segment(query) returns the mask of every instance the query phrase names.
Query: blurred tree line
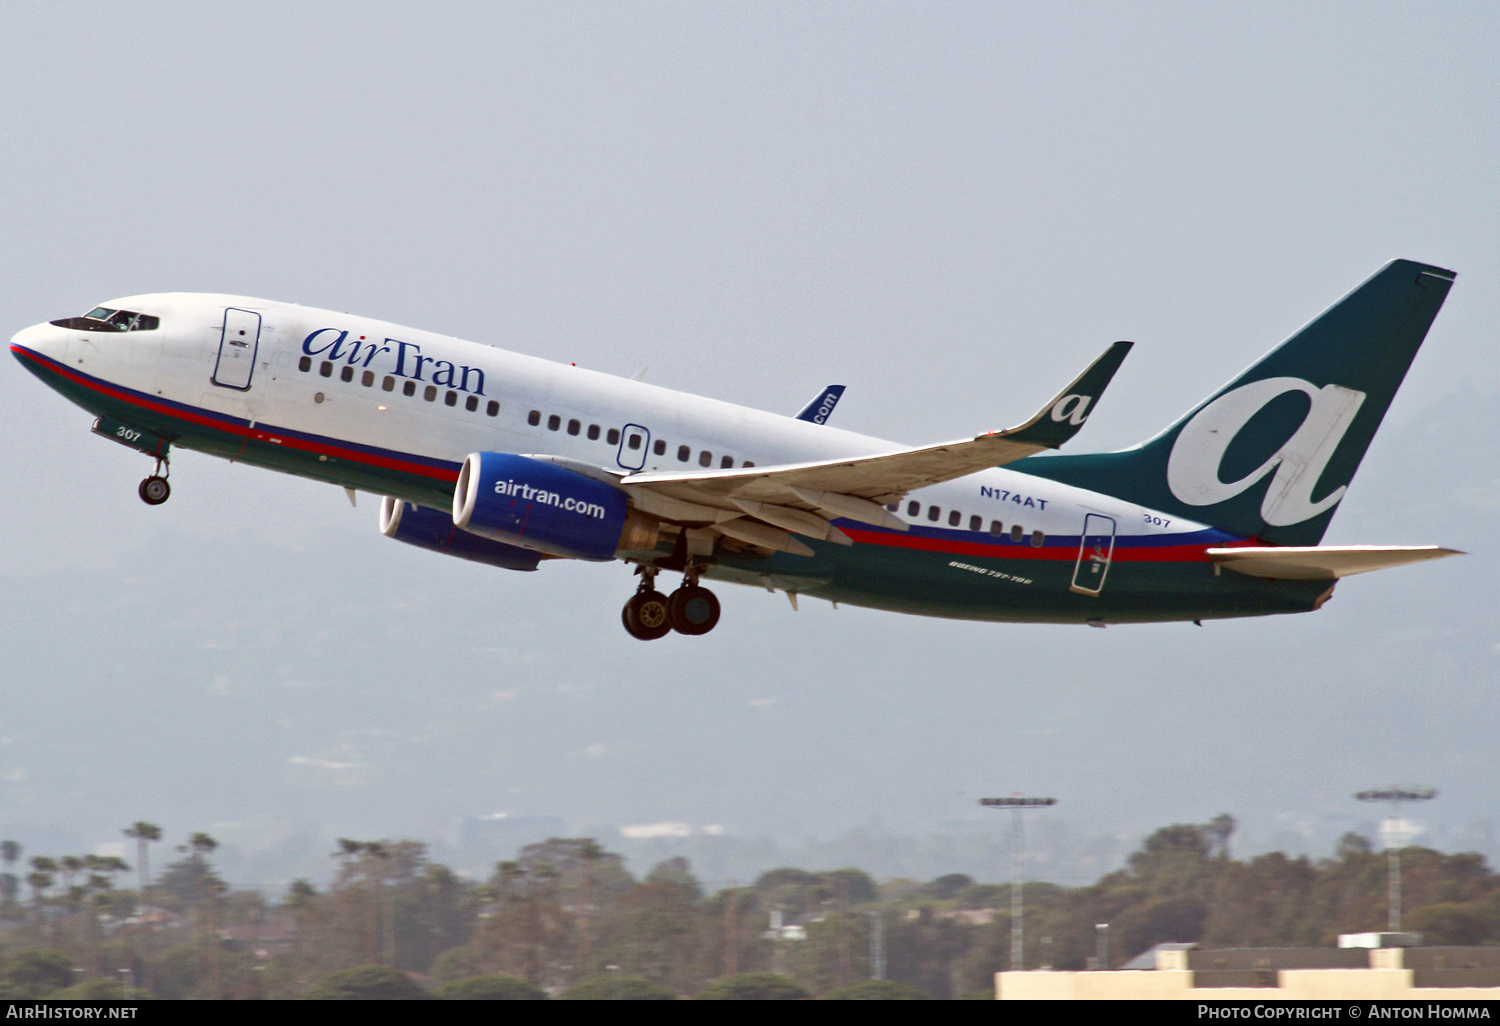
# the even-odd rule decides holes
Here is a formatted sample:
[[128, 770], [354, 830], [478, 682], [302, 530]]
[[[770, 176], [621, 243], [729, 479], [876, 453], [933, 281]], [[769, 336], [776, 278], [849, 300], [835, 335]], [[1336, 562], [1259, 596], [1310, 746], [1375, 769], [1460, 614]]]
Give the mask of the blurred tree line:
[[[769, 871], [751, 884], [706, 893], [685, 859], [668, 859], [637, 880], [619, 857], [591, 839], [554, 839], [527, 847], [483, 881], [466, 880], [431, 860], [420, 842], [340, 840], [331, 856], [337, 869], [325, 890], [297, 880], [279, 900], [227, 887], [214, 869], [215, 840], [203, 832], [189, 835], [154, 879], [147, 861], [162, 832], [151, 823], [136, 823], [123, 832], [137, 844], [137, 867], [113, 856], [25, 856], [15, 842], [0, 842], [0, 997], [347, 998], [877, 998], [990, 997], [994, 972], [1009, 968], [1009, 888], [953, 873], [928, 882], [893, 880], [879, 885], [860, 869]], [[1085, 887], [1025, 884], [1026, 968], [1084, 969], [1096, 953], [1096, 923], [1109, 923], [1111, 967], [1163, 941], [1196, 942], [1206, 947], [1329, 946], [1339, 933], [1382, 929], [1386, 913], [1386, 861], [1362, 835], [1346, 834], [1330, 858], [1315, 860], [1275, 852], [1240, 861], [1229, 854], [1234, 822], [1227, 814], [1207, 824], [1175, 824], [1152, 833], [1122, 868]], [[1405, 927], [1424, 933], [1428, 944], [1500, 944], [1500, 880], [1479, 856], [1412, 847], [1402, 851]]]

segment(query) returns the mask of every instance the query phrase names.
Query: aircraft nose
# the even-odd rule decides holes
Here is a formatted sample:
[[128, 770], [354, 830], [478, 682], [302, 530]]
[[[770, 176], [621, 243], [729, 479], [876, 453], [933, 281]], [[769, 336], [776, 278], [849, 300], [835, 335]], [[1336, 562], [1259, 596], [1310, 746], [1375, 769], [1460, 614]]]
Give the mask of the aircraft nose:
[[26, 359], [25, 353], [29, 352], [56, 358], [55, 350], [62, 341], [63, 332], [51, 324], [43, 323], [26, 328], [12, 336], [11, 343], [12, 354], [24, 363]]

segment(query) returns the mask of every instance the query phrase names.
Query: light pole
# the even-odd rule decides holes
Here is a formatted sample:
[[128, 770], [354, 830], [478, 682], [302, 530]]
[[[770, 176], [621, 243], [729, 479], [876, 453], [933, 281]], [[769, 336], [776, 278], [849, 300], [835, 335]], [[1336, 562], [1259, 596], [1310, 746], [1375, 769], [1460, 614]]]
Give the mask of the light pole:
[[1024, 875], [1024, 839], [1022, 813], [1027, 809], [1047, 807], [1056, 804], [1056, 798], [1026, 797], [1015, 795], [1009, 797], [980, 799], [980, 805], [987, 807], [1008, 808], [1012, 811], [1011, 931], [1010, 971], [1020, 971], [1023, 967], [1023, 915], [1022, 882]]
[[1388, 789], [1360, 791], [1353, 796], [1358, 800], [1368, 802], [1380, 802], [1388, 804], [1390, 809], [1390, 829], [1387, 833], [1388, 889], [1388, 930], [1393, 933], [1400, 932], [1401, 900], [1400, 877], [1400, 845], [1394, 835], [1399, 826], [1400, 803], [1430, 800], [1436, 796], [1436, 790], [1431, 788], [1402, 788], [1393, 786]]

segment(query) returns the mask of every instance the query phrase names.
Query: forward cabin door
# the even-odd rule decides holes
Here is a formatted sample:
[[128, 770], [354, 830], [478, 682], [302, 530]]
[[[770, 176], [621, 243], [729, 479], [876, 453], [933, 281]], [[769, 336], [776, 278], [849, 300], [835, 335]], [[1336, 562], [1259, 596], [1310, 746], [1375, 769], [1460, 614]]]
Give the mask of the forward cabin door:
[[261, 327], [261, 316], [254, 312], [230, 307], [225, 312], [218, 358], [212, 377], [214, 385], [248, 392], [251, 385]]
[[1074, 592], [1096, 597], [1101, 593], [1111, 561], [1115, 539], [1116, 521], [1111, 517], [1091, 513], [1086, 515], [1080, 548], [1070, 589]]

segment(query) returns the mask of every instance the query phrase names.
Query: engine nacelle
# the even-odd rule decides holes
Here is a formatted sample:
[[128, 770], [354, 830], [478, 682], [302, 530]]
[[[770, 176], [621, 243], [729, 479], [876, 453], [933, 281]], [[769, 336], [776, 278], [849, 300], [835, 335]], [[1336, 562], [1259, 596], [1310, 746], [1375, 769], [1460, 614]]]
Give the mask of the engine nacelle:
[[464, 462], [455, 489], [452, 520], [460, 529], [503, 543], [558, 556], [599, 561], [613, 560], [630, 514], [624, 490], [557, 465], [514, 454], [483, 452], [470, 454]]
[[538, 552], [505, 544], [464, 531], [455, 526], [450, 513], [415, 505], [386, 496], [381, 503], [379, 524], [381, 532], [387, 536], [418, 547], [501, 568], [523, 571], [535, 571], [542, 556]]

